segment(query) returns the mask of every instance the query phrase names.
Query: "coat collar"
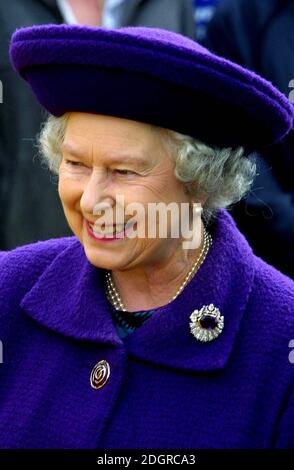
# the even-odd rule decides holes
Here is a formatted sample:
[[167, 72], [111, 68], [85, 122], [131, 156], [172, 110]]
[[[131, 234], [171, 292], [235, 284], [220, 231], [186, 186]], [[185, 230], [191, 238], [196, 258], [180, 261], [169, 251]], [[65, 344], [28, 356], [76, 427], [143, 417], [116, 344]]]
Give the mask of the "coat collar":
[[[122, 341], [117, 334], [105, 294], [104, 285], [104, 271], [93, 266], [88, 262], [81, 243], [73, 236], [69, 246], [57, 256], [22, 300], [21, 307], [30, 316], [44, 326], [70, 338], [118, 347], [125, 347], [130, 354], [140, 359], [156, 364], [189, 371], [205, 371], [223, 369], [229, 360], [248, 301], [253, 282], [254, 270], [254, 258], [251, 249], [236, 227], [234, 221], [226, 211], [221, 210], [211, 228], [213, 243], [205, 261], [193, 279], [180, 295], [171, 303], [163, 307], [143, 325]], [[224, 318], [224, 330], [218, 338], [208, 343], [201, 343], [191, 334], [189, 325], [191, 312], [211, 303], [219, 308]]]

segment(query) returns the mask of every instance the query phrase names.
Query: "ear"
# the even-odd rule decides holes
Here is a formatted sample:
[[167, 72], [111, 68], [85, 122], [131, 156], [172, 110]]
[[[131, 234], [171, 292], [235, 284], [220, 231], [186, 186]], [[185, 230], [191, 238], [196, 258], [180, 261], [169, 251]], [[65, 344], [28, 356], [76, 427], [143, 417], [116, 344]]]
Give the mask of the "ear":
[[192, 209], [195, 208], [196, 212], [198, 207], [198, 212], [200, 207], [203, 211], [203, 208], [208, 198], [208, 196], [204, 194], [197, 197], [197, 201], [195, 198], [191, 199], [191, 205]]

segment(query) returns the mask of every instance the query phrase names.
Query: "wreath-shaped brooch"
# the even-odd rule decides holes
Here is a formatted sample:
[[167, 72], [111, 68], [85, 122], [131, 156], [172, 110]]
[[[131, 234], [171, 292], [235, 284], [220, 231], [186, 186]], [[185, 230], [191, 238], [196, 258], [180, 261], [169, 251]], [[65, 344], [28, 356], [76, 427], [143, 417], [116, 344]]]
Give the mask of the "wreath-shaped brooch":
[[212, 304], [203, 306], [200, 310], [194, 310], [190, 316], [191, 321], [190, 326], [191, 333], [195, 336], [196, 339], [202, 342], [208, 342], [213, 340], [217, 338], [221, 333], [223, 329], [224, 325], [224, 318], [221, 314], [219, 309]]

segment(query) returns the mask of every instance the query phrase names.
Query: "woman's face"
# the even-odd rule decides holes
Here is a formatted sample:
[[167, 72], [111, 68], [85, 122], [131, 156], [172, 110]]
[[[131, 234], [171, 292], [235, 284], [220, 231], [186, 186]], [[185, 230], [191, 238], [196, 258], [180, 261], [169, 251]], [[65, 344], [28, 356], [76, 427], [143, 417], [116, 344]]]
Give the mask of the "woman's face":
[[[148, 203], [189, 203], [190, 199], [183, 186], [174, 175], [174, 164], [163, 141], [162, 131], [158, 128], [134, 121], [101, 115], [82, 113], [71, 113], [69, 117], [62, 149], [62, 159], [59, 175], [59, 193], [67, 220], [73, 232], [83, 244], [87, 258], [95, 266], [112, 270], [119, 269], [123, 270], [162, 261], [173, 253], [181, 243], [181, 238], [161, 237], [157, 234], [156, 238], [141, 237], [129, 238], [124, 233], [124, 227], [119, 225], [130, 221], [136, 213], [126, 214], [125, 208], [131, 203], [139, 203], [146, 211], [146, 218], [148, 213], [147, 208]], [[103, 226], [100, 222], [111, 213], [113, 217], [113, 223], [107, 222], [108, 238], [103, 235]], [[122, 231], [123, 237], [113, 238], [115, 230]], [[122, 215], [116, 220], [115, 211], [119, 208]], [[124, 197], [124, 206], [117, 200], [117, 196]], [[137, 231], [143, 220], [143, 215], [138, 220]], [[97, 213], [98, 208], [105, 210]], [[145, 222], [147, 228], [147, 217]]]

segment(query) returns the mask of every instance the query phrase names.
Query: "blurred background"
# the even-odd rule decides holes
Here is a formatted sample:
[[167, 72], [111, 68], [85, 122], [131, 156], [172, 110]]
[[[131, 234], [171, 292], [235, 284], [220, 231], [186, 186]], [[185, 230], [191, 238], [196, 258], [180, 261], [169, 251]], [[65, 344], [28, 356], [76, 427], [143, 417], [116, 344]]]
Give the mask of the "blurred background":
[[[1, 0], [0, 5], [0, 78], [3, 88], [3, 101], [0, 105], [0, 250], [8, 250], [24, 244], [50, 238], [71, 235], [64, 217], [57, 190], [57, 182], [40, 161], [35, 139], [47, 115], [36, 102], [29, 88], [13, 71], [9, 62], [8, 49], [11, 35], [18, 27], [52, 23], [64, 23], [117, 28], [126, 25], [160, 27], [177, 32], [198, 41], [214, 52], [258, 73], [275, 85], [289, 98], [291, 89], [289, 81], [294, 80], [294, 0]], [[257, 156], [258, 174], [252, 190], [245, 199], [230, 210], [238, 226], [253, 248], [255, 253], [294, 279], [294, 130], [282, 142], [269, 148]], [[197, 118], [197, 110], [191, 115], [191, 119]]]

